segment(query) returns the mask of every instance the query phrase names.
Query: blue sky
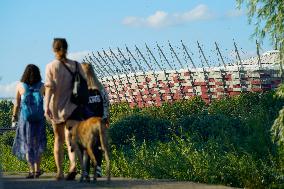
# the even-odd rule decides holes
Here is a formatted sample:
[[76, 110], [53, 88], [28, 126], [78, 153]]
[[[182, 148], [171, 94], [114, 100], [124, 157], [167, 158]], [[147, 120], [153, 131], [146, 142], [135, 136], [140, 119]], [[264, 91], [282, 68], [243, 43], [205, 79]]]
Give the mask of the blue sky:
[[[65, 37], [69, 44], [69, 56], [80, 61], [85, 54], [92, 51], [99, 51], [103, 48], [109, 48], [124, 47], [125, 44], [131, 47], [135, 45], [142, 46], [145, 42], [151, 46], [157, 42], [161, 44], [166, 43], [168, 40], [174, 43], [183, 40], [187, 45], [195, 44], [198, 39], [205, 47], [214, 48], [214, 41], [217, 41], [222, 49], [233, 49], [233, 38], [247, 54], [253, 54], [255, 51], [255, 41], [249, 38], [253, 31], [253, 26], [248, 25], [247, 18], [245, 14], [245, 9], [237, 10], [235, 0], [198, 0], [194, 1], [184, 0], [110, 0], [84, 0], [80, 1], [70, 0], [62, 0], [58, 1], [52, 0], [45, 1], [35, 0], [18, 1], [14, 0], [0, 0], [0, 21], [1, 25], [0, 34], [0, 97], [14, 96], [15, 83], [20, 79], [26, 65], [32, 63], [38, 65], [44, 79], [45, 65], [54, 59], [51, 47], [52, 41], [54, 37]], [[263, 46], [263, 51], [272, 49], [271, 43], [264, 41]]]

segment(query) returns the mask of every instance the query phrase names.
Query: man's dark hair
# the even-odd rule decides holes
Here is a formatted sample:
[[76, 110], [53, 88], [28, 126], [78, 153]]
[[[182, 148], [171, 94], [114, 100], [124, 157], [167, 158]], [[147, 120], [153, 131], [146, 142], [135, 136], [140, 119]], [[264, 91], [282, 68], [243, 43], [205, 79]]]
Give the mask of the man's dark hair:
[[32, 85], [37, 83], [41, 81], [42, 79], [41, 77], [39, 68], [36, 65], [32, 64], [28, 64], [30, 65], [26, 65], [28, 66], [26, 67], [21, 79], [21, 82], [23, 82], [29, 85]]

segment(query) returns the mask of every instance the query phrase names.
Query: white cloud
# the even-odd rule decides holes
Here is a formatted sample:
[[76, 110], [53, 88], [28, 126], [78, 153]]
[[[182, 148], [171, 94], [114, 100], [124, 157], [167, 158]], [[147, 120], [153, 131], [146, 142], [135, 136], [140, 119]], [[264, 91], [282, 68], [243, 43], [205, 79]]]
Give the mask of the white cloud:
[[85, 57], [86, 56], [92, 52], [90, 51], [83, 51], [79, 52], [73, 52], [68, 54], [68, 58], [73, 59], [71, 60], [75, 60], [79, 62], [83, 62], [82, 61]]
[[171, 25], [171, 18], [169, 14], [163, 11], [155, 11], [157, 12], [153, 15], [150, 15], [146, 20], [146, 24], [151, 27], [162, 27], [166, 26]]
[[16, 86], [18, 82], [19, 81], [16, 81], [11, 83], [5, 84], [0, 84], [0, 98], [11, 98], [9, 97], [14, 98], [15, 96], [16, 90]]
[[210, 12], [207, 6], [203, 4], [201, 4], [197, 6], [193, 9], [180, 15], [177, 16], [181, 17], [184, 20], [189, 21], [200, 20], [204, 20], [212, 18], [214, 16], [212, 12]]
[[138, 25], [144, 21], [142, 20], [144, 19], [135, 17], [131, 16], [128, 16], [130, 17], [126, 17], [123, 21], [123, 24], [125, 25], [136, 26], [140, 26]]
[[145, 18], [141, 17], [137, 17], [131, 16], [125, 18], [122, 23], [125, 25], [129, 26], [140, 27], [144, 27], [159, 28], [176, 25], [195, 21], [202, 20], [206, 20], [210, 19], [214, 17], [214, 14], [210, 11], [206, 5], [202, 4], [201, 4], [188, 11], [179, 13], [180, 12], [170, 14], [164, 11], [159, 10], [154, 13], [154, 14], [149, 16]]
[[235, 9], [227, 11], [227, 14], [226, 12], [225, 16], [230, 18], [239, 17], [243, 15], [244, 13], [244, 11], [239, 9]]

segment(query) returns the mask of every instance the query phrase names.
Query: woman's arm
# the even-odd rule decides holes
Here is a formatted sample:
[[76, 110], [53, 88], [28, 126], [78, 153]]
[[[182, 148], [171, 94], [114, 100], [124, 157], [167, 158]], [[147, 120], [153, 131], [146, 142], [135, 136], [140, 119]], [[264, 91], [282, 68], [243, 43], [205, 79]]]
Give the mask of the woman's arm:
[[45, 88], [44, 84], [43, 84], [40, 90], [42, 96], [45, 96]]
[[104, 89], [100, 91], [103, 101], [103, 117], [101, 118], [108, 120], [109, 120], [109, 99], [108, 94], [104, 88], [102, 88]]
[[53, 91], [55, 87], [55, 85], [53, 75], [51, 64], [49, 64], [46, 66], [46, 70], [45, 77], [46, 79], [44, 87], [44, 93], [45, 101], [44, 105], [45, 114], [46, 118], [48, 118], [52, 119], [53, 117], [52, 113], [49, 107], [50, 102]]
[[51, 112], [49, 107], [51, 96], [51, 91], [50, 87], [46, 87], [45, 92], [45, 106], [44, 108], [45, 112], [45, 116], [48, 118], [52, 119], [53, 117], [52, 112]]
[[16, 87], [16, 97], [13, 109], [12, 122], [14, 122], [18, 121], [18, 115], [20, 107], [21, 100], [21, 96], [19, 86], [20, 88], [19, 83]]

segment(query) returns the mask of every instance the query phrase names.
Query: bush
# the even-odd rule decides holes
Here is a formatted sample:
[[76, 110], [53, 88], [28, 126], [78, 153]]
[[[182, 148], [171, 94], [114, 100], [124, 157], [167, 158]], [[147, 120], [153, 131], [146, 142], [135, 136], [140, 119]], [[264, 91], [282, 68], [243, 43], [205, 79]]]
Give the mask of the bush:
[[280, 99], [275, 98], [274, 96], [275, 92], [271, 91], [267, 92], [261, 93], [244, 93], [240, 95], [215, 100], [210, 104], [208, 108], [208, 112], [211, 114], [223, 114], [229, 116], [241, 118], [242, 120], [246, 120], [253, 116], [257, 113], [264, 111], [268, 117], [270, 117], [272, 121], [276, 118], [278, 112], [284, 104], [284, 101]]
[[[199, 97], [172, 103], [165, 103], [161, 107], [131, 108], [126, 104], [116, 104], [111, 106], [111, 125], [109, 131], [112, 146], [112, 175], [119, 176], [141, 178], [153, 178], [172, 179], [217, 184], [223, 184], [232, 186], [254, 188], [276, 187], [283, 183], [284, 157], [283, 142], [277, 150], [270, 137], [270, 129], [279, 111], [283, 105], [283, 100], [272, 97], [275, 92], [267, 92], [263, 93], [249, 93], [214, 101], [208, 105]], [[19, 161], [11, 153], [11, 142], [13, 137], [13, 133], [7, 133], [0, 135], [1, 159], [4, 171], [19, 170], [27, 170], [27, 164]], [[53, 173], [56, 169], [53, 156], [53, 144], [54, 138], [52, 130], [48, 126], [48, 148], [44, 154], [42, 161], [42, 166], [45, 171]], [[68, 157], [65, 149], [64, 163], [66, 172], [68, 168]], [[5, 112], [10, 112], [9, 108], [4, 108]], [[278, 119], [279, 124], [283, 117]]]
[[233, 153], [235, 152], [221, 153], [215, 149], [220, 149], [217, 144], [211, 139], [208, 144], [211, 148], [196, 150], [193, 144], [194, 141], [190, 139], [187, 140], [177, 137], [175, 139], [166, 143], [159, 142], [150, 144], [144, 143], [138, 147], [134, 141], [127, 151], [122, 151], [113, 146], [112, 151], [112, 172], [114, 176], [123, 177], [127, 177], [147, 179], [155, 178], [162, 179], [174, 179], [180, 181], [189, 181], [214, 184], [223, 184], [237, 187], [258, 188], [266, 188], [276, 180], [275, 174], [270, 167], [271, 165], [255, 159], [252, 155]]
[[209, 140], [213, 140], [218, 143], [222, 144], [223, 150], [227, 151], [233, 147], [235, 148], [242, 147], [243, 136], [247, 136], [248, 131], [242, 126], [242, 122], [238, 118], [234, 118], [230, 117], [220, 114], [215, 115], [213, 114], [201, 114], [199, 115], [194, 115], [182, 118], [178, 123], [179, 133], [186, 138], [190, 136], [195, 142], [197, 148], [204, 148]]
[[276, 150], [276, 146], [271, 139], [271, 135], [270, 130], [276, 117], [277, 117], [278, 112], [284, 104], [282, 99], [278, 99], [274, 97], [275, 92], [269, 91], [270, 92], [258, 93], [246, 93], [238, 96], [230, 97], [223, 99], [217, 100], [210, 104], [207, 111], [211, 114], [221, 114], [228, 117], [233, 120], [234, 119], [238, 119], [241, 123], [240, 127], [239, 127], [237, 132], [241, 134], [236, 136], [239, 140], [237, 147], [238, 149], [243, 148], [245, 151], [254, 155], [258, 158], [268, 158], [272, 153], [275, 157]]
[[[53, 153], [54, 145], [54, 135], [52, 130], [48, 123], [46, 132], [47, 136], [47, 148], [44, 152], [42, 157], [41, 166], [44, 171], [49, 172], [56, 172], [56, 167], [54, 159], [54, 151]], [[65, 159], [64, 163], [67, 162]], [[65, 155], [66, 157], [66, 152]]]
[[14, 140], [15, 135], [15, 131], [8, 131], [10, 132], [6, 132], [1, 135], [0, 139], [0, 143], [5, 146], [12, 147]]
[[133, 139], [140, 144], [144, 141], [150, 142], [159, 141], [167, 141], [170, 137], [172, 130], [171, 125], [169, 121], [141, 114], [134, 114], [127, 117], [113, 124], [112, 125], [109, 131], [110, 137], [112, 141], [112, 144], [119, 146], [122, 145], [129, 145]]
[[139, 112], [139, 108], [135, 108], [131, 109], [129, 105], [126, 103], [122, 103], [118, 104], [114, 104], [110, 106], [110, 117], [111, 115], [110, 123], [114, 123], [130, 115], [134, 112], [137, 111]]
[[207, 107], [206, 103], [199, 97], [192, 97], [191, 99], [187, 100], [183, 100], [177, 101], [170, 103], [163, 103], [161, 107], [154, 107], [142, 108], [141, 113], [146, 115], [150, 115], [153, 117], [159, 118], [167, 120], [171, 122], [174, 126], [177, 120], [185, 116], [187, 116], [195, 114], [199, 114], [203, 112]]
[[26, 162], [20, 160], [15, 156], [12, 154], [12, 150], [11, 146], [7, 146], [2, 143], [0, 143], [0, 150], [1, 154], [0, 158], [1, 166], [3, 172], [15, 172], [28, 171], [28, 167]]
[[0, 100], [0, 128], [6, 128], [11, 126], [12, 113], [12, 109], [13, 105], [12, 101], [4, 100]]

